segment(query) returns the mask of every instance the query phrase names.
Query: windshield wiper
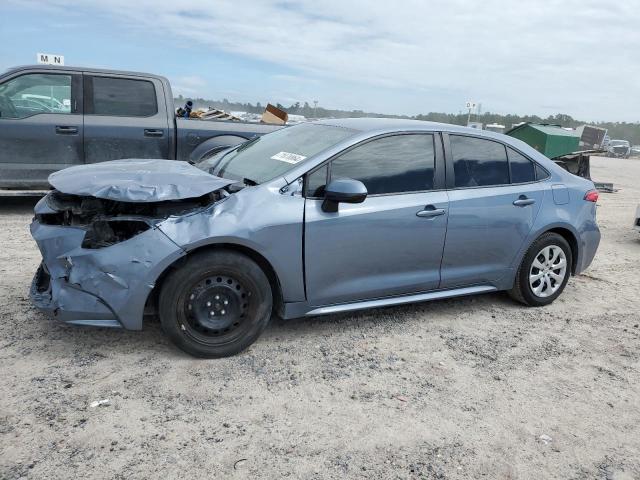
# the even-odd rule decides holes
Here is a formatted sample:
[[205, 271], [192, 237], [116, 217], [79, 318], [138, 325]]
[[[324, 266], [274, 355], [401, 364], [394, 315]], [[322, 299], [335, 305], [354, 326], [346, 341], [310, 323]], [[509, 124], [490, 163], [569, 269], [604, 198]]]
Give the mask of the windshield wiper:
[[242, 151], [243, 150], [249, 146], [257, 142], [260, 138], [260, 136], [256, 136], [244, 143], [242, 143], [238, 149], [238, 151]]
[[217, 154], [215, 155], [217, 155], [222, 152], [225, 152], [215, 163], [214, 165], [210, 167], [208, 172], [213, 175], [219, 176], [219, 177], [223, 178], [221, 172], [214, 173], [214, 171], [220, 164], [225, 157], [229, 154], [237, 150], [237, 148], [230, 147], [227, 151], [222, 150], [222, 151]]

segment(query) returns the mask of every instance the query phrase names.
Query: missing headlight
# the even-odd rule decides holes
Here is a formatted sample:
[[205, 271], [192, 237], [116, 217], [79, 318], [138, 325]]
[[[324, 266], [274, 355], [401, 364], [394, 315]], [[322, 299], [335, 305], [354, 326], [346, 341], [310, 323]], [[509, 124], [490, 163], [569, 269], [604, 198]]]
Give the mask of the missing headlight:
[[83, 248], [92, 249], [102, 248], [125, 241], [151, 228], [146, 222], [138, 220], [113, 220], [97, 220], [90, 224], [85, 235], [82, 245]]

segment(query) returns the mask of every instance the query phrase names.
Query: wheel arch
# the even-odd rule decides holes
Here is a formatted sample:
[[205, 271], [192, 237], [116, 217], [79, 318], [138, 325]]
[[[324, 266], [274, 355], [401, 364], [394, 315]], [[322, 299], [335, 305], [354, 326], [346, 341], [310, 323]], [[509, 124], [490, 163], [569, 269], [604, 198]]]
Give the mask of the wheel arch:
[[555, 233], [563, 237], [568, 243], [571, 249], [572, 258], [571, 273], [573, 276], [575, 273], [577, 268], [580, 251], [577, 234], [570, 225], [562, 224], [558, 224], [554, 225], [549, 225], [545, 228], [538, 231], [533, 235], [531, 236], [529, 241], [521, 251], [516, 264], [516, 272], [519, 265], [520, 265], [527, 251], [536, 240], [546, 233]]
[[566, 240], [569, 245], [571, 249], [572, 257], [571, 274], [575, 275], [576, 270], [578, 263], [579, 247], [576, 235], [570, 229], [563, 227], [555, 227], [545, 231], [541, 235], [545, 233], [555, 233], [561, 236]]
[[188, 251], [182, 256], [166, 267], [156, 280], [153, 288], [150, 292], [148, 296], [145, 308], [145, 313], [157, 313], [157, 308], [159, 296], [162, 286], [167, 277], [171, 272], [180, 267], [193, 255], [204, 251], [223, 250], [229, 250], [244, 254], [251, 259], [260, 267], [267, 277], [272, 291], [273, 303], [274, 312], [278, 313], [282, 310], [283, 304], [283, 295], [280, 280], [276, 272], [271, 263], [261, 254], [254, 249], [245, 245], [234, 243], [214, 243], [199, 246]]

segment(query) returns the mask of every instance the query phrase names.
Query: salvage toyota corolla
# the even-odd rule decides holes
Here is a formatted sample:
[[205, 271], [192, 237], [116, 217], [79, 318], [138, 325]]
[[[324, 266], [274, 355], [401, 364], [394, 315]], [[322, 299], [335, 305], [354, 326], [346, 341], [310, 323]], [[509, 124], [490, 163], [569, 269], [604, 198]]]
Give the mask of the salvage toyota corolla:
[[596, 222], [597, 193], [591, 181], [572, 175], [524, 143], [502, 135], [449, 125], [414, 121], [375, 119], [349, 119], [301, 124], [256, 138], [242, 145], [213, 153], [198, 166], [170, 160], [120, 160], [65, 169], [49, 176], [54, 189], [36, 205], [31, 231], [44, 257], [30, 290], [33, 303], [69, 324], [142, 329], [144, 315], [158, 313], [164, 332], [183, 350], [199, 357], [219, 357], [235, 354], [255, 342], [274, 312], [286, 319], [502, 290], [526, 305], [543, 306], [556, 300], [572, 275], [583, 271], [592, 261], [601, 237]]

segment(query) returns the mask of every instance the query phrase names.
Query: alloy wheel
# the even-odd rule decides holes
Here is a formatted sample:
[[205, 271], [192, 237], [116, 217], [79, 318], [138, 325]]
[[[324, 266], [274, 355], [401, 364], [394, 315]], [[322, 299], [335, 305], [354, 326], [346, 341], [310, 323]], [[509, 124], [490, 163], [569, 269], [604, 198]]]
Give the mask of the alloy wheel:
[[529, 275], [529, 284], [534, 295], [538, 297], [545, 298], [555, 294], [562, 285], [567, 274], [567, 261], [565, 253], [562, 248], [556, 245], [550, 245], [543, 248], [535, 257], [531, 265]]

